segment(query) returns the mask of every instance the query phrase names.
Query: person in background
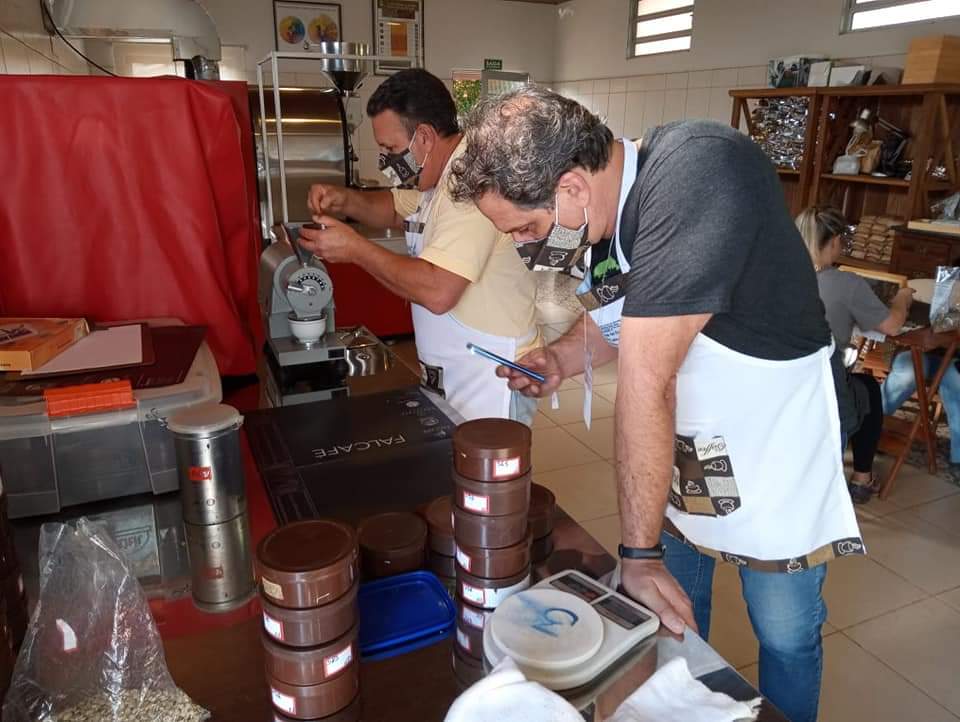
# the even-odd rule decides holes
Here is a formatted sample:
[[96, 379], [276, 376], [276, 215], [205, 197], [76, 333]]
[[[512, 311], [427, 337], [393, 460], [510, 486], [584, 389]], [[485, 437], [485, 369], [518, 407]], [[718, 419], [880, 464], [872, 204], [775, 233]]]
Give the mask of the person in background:
[[[820, 297], [824, 305], [828, 322], [841, 358], [850, 341], [855, 325], [863, 332], [875, 331], [887, 335], [899, 334], [906, 319], [912, 299], [913, 289], [905, 288], [898, 291], [889, 308], [877, 297], [864, 278], [854, 273], [840, 271], [835, 266], [849, 237], [849, 223], [839, 210], [831, 207], [812, 207], [803, 211], [795, 220], [814, 265]], [[879, 382], [870, 374], [844, 372], [837, 384], [846, 384], [846, 391], [855, 408], [855, 424], [847, 431], [853, 451], [853, 475], [847, 486], [855, 503], [867, 503], [873, 492], [873, 465], [882, 430], [884, 412]], [[837, 396], [842, 398], [844, 389], [840, 389]]]
[[[949, 462], [955, 474], [960, 474], [960, 358], [955, 358], [945, 371], [938, 392], [946, 414], [950, 436]], [[916, 391], [916, 380], [911, 353], [901, 352], [894, 357], [890, 371], [881, 387], [884, 414], [892, 416]], [[923, 373], [927, 383], [935, 375], [943, 357], [942, 351], [935, 350], [923, 354]], [[960, 266], [960, 257], [953, 259], [951, 266]]]
[[[793, 722], [815, 722], [823, 661], [821, 630], [827, 614], [822, 592], [828, 560], [865, 551], [843, 474], [840, 420], [831, 367], [831, 336], [817, 292], [816, 277], [789, 212], [774, 168], [757, 144], [731, 127], [704, 121], [677, 122], [650, 130], [641, 142], [615, 138], [599, 118], [579, 104], [536, 85], [480, 102], [466, 122], [467, 150], [453, 167], [454, 198], [471, 200], [537, 264], [573, 264], [590, 251], [581, 299], [587, 312], [568, 334], [519, 360], [547, 377], [542, 384], [502, 366], [496, 371], [531, 397], [549, 396], [565, 378], [618, 359], [615, 437], [621, 540], [620, 578], [624, 591], [657, 613], [666, 628], [678, 634], [686, 625], [708, 637], [715, 561], [730, 563], [739, 568], [742, 592], [759, 645], [759, 689]], [[596, 253], [603, 239], [612, 239], [607, 253]], [[617, 271], [596, 273], [615, 258]]]
[[[446, 182], [451, 162], [464, 152], [454, 100], [441, 80], [421, 68], [398, 72], [379, 85], [366, 106], [376, 141], [382, 149], [380, 167], [389, 180], [407, 187], [372, 191], [317, 184], [309, 190], [308, 205], [322, 229], [302, 229], [300, 244], [327, 262], [357, 264], [395, 294], [411, 302], [422, 386], [446, 399], [466, 420], [482, 417], [510, 418], [530, 424], [537, 403], [511, 391], [506, 381], [493, 375], [491, 362], [468, 352], [468, 341], [511, 360], [540, 344], [535, 318], [535, 282], [518, 257], [509, 236], [500, 233], [473, 203], [453, 203]], [[409, 255], [396, 254], [367, 239], [333, 215], [348, 217], [375, 228], [404, 227]]]

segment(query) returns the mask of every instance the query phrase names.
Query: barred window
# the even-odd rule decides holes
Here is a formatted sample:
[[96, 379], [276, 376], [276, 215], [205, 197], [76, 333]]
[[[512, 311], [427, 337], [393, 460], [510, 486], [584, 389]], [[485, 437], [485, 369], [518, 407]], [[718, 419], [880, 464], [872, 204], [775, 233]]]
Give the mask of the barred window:
[[844, 0], [845, 5], [842, 26], [842, 32], [866, 30], [896, 25], [900, 25], [931, 21], [948, 17], [960, 17], [960, 1], [956, 0]]
[[630, 0], [630, 16], [628, 46], [628, 58], [647, 55], [690, 50], [692, 42], [694, 4], [695, 0]]

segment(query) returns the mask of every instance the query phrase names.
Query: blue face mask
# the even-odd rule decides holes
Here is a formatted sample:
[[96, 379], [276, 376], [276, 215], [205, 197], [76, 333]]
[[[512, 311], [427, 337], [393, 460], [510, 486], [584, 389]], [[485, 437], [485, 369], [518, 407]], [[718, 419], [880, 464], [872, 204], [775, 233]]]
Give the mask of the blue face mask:
[[568, 271], [576, 265], [589, 245], [588, 234], [588, 220], [586, 208], [583, 209], [584, 217], [584, 224], [579, 229], [568, 229], [559, 223], [559, 195], [555, 202], [555, 220], [545, 238], [528, 243], [515, 244], [516, 249], [528, 270], [539, 271]]

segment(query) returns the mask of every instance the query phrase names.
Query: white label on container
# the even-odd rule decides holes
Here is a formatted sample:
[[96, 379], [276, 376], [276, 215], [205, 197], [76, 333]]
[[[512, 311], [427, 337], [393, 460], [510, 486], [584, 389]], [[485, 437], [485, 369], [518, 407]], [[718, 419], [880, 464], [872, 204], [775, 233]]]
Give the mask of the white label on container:
[[507, 459], [499, 459], [494, 461], [494, 468], [493, 473], [496, 478], [501, 478], [511, 476], [518, 476], [520, 473], [520, 456]]
[[62, 637], [62, 648], [64, 652], [73, 652], [77, 650], [78, 646], [78, 640], [75, 632], [69, 624], [64, 619], [56, 619], [56, 625]]
[[296, 715], [296, 701], [294, 697], [282, 693], [271, 687], [271, 695], [273, 704], [279, 709], [284, 712], [291, 715]]
[[345, 648], [333, 655], [326, 657], [323, 662], [324, 674], [325, 677], [331, 677], [347, 667], [353, 660], [353, 647], [351, 642]]
[[470, 572], [472, 565], [472, 561], [470, 557], [465, 553], [457, 545], [455, 555], [456, 553], [456, 559], [459, 565], [468, 572]]
[[469, 637], [461, 630], [457, 628], [457, 640], [460, 646], [465, 650], [469, 652], [471, 651], [471, 646]]
[[476, 610], [470, 608], [466, 606], [461, 605], [462, 614], [461, 615], [464, 622], [478, 629], [483, 629], [485, 620], [484, 615]]
[[461, 583], [461, 588], [462, 596], [466, 601], [483, 606], [485, 601], [484, 590], [482, 589], [473, 587], [465, 583]]
[[489, 504], [490, 500], [488, 496], [478, 495], [473, 494], [463, 491], [463, 508], [469, 511], [480, 513], [489, 513]]
[[284, 641], [283, 625], [281, 621], [275, 619], [265, 612], [263, 612], [263, 621], [264, 627], [268, 634], [279, 641]]
[[281, 586], [263, 577], [261, 581], [264, 593], [273, 598], [279, 600], [283, 600], [284, 598], [283, 591]]
[[512, 586], [500, 588], [489, 588], [482, 590], [483, 594], [483, 601], [482, 606], [488, 609], [494, 609], [508, 597], [517, 592], [528, 588], [530, 584], [530, 577], [528, 576], [520, 582]]

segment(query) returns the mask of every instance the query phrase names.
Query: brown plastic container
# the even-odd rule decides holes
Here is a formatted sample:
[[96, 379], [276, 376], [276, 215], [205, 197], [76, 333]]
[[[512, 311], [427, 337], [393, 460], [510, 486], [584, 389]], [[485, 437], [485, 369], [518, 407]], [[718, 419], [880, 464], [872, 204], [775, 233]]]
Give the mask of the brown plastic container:
[[460, 475], [474, 480], [490, 482], [510, 480], [526, 474], [531, 469], [531, 450], [532, 436], [530, 428], [521, 423], [506, 419], [485, 418], [466, 422], [457, 427], [453, 435], [454, 458], [454, 469]]
[[331, 603], [351, 590], [358, 575], [358, 551], [356, 531], [348, 525], [338, 521], [325, 519], [299, 522], [284, 526], [272, 532], [259, 543], [256, 556], [256, 566], [264, 598], [274, 604], [291, 609], [310, 609]]
[[465, 571], [475, 576], [487, 579], [500, 579], [512, 577], [528, 569], [531, 562], [531, 548], [532, 538], [528, 532], [526, 538], [518, 544], [500, 549], [493, 549], [481, 547], [473, 547], [461, 544], [457, 544], [456, 561], [458, 566]]
[[482, 609], [457, 599], [456, 601], [457, 615], [458, 622], [476, 629], [482, 631], [485, 625], [493, 613], [493, 610]]
[[483, 631], [463, 622], [458, 617], [456, 628], [456, 645], [461, 653], [466, 656], [482, 661], [483, 655]]
[[315, 609], [289, 609], [275, 605], [265, 598], [261, 599], [263, 610], [263, 626], [266, 633], [275, 640], [285, 645], [298, 648], [313, 647], [330, 643], [348, 633], [355, 625], [359, 617], [357, 597], [359, 583], [355, 583], [349, 592], [330, 604]]
[[474, 481], [454, 472], [455, 492], [454, 498], [457, 506], [462, 509], [478, 515], [491, 516], [502, 516], [521, 512], [528, 513], [531, 490], [531, 474], [527, 473], [515, 479], [505, 481], [487, 482]]
[[523, 510], [515, 514], [493, 517], [474, 514], [453, 506], [453, 523], [456, 542], [465, 546], [498, 549], [512, 546], [521, 542], [527, 536], [527, 511]]
[[534, 483], [531, 487], [528, 519], [531, 533], [535, 541], [550, 534], [553, 530], [556, 507], [556, 497], [547, 487]]
[[300, 720], [312, 720], [325, 718], [342, 711], [354, 702], [359, 689], [359, 660], [354, 660], [342, 674], [320, 684], [305, 686], [293, 685], [268, 677], [273, 707], [287, 716]]
[[428, 541], [430, 549], [438, 554], [448, 557], [455, 556], [455, 545], [452, 526], [451, 515], [452, 497], [444, 496], [436, 499], [425, 506], [422, 513], [428, 525]]
[[372, 516], [363, 520], [358, 527], [358, 532], [361, 555], [361, 567], [366, 578], [379, 578], [412, 571], [422, 568], [424, 564], [427, 536], [427, 525], [421, 517], [411, 512], [389, 512]]
[[452, 556], [444, 556], [431, 551], [429, 555], [428, 567], [432, 573], [441, 578], [446, 578], [455, 577], [456, 573], [456, 559]]
[[462, 653], [458, 646], [454, 644], [454, 651], [452, 657], [452, 663], [454, 674], [457, 680], [464, 688], [471, 686], [482, 679], [485, 675], [482, 661], [477, 659], [472, 658]]
[[359, 659], [359, 649], [357, 643], [358, 625], [356, 624], [346, 635], [327, 644], [309, 648], [291, 648], [278, 643], [265, 633], [262, 636], [267, 677], [300, 686], [320, 684], [346, 672], [349, 666]]
[[[329, 716], [311, 721], [312, 722], [360, 722], [362, 715], [362, 705], [361, 696], [358, 694], [352, 702], [341, 711]], [[297, 719], [273, 710], [272, 722], [300, 722]]]
[[531, 564], [538, 564], [547, 560], [552, 553], [554, 547], [552, 533], [538, 539], [534, 539], [531, 546]]
[[471, 605], [485, 609], [494, 609], [504, 600], [513, 594], [529, 587], [531, 582], [530, 571], [529, 567], [513, 577], [502, 579], [484, 579], [470, 574], [458, 568], [457, 581], [458, 599]]

